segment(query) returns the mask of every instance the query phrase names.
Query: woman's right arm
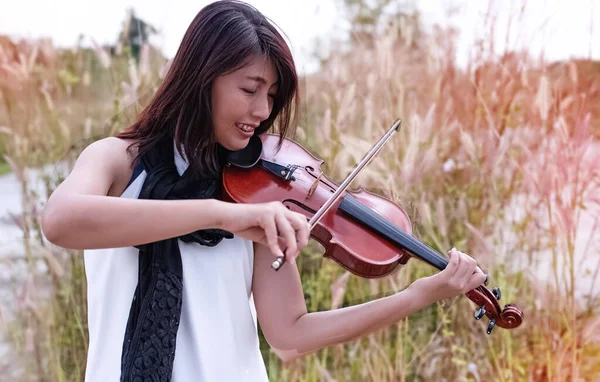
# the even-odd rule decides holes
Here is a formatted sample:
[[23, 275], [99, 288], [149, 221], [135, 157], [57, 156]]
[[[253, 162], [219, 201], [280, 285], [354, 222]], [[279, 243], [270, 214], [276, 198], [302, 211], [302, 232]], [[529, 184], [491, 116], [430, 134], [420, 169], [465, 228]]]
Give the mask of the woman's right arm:
[[77, 160], [72, 171], [51, 195], [45, 208], [42, 220], [43, 233], [49, 241], [61, 247], [77, 249], [89, 249], [131, 246], [160, 240], [192, 232], [199, 229], [221, 227], [224, 207], [225, 203], [215, 200], [145, 200], [121, 198], [114, 196], [107, 196], [119, 177], [129, 165], [130, 161], [129, 155], [125, 152], [126, 143], [116, 138], [108, 138], [93, 143], [84, 150]]
[[201, 229], [216, 228], [224, 229], [244, 237], [256, 238], [271, 248], [277, 255], [282, 256], [281, 241], [277, 236], [278, 231], [286, 238], [283, 247], [292, 247], [289, 256], [295, 257], [308, 240], [308, 229], [305, 218], [276, 203], [267, 203], [259, 205], [240, 205], [212, 199], [202, 200], [153, 200], [122, 198], [116, 196], [114, 185], [128, 182], [131, 171], [126, 171], [132, 160], [125, 150], [129, 143], [116, 138], [106, 138], [90, 145], [82, 152], [68, 177], [51, 195], [45, 208], [42, 220], [42, 230], [47, 239], [54, 244], [65, 248], [84, 249], [112, 248], [137, 245], [179, 236]]

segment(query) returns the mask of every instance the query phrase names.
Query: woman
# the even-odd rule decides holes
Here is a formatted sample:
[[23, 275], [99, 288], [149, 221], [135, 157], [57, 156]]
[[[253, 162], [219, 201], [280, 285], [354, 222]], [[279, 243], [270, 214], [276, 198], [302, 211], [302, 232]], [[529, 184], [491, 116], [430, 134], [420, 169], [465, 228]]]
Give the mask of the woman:
[[[218, 199], [220, 170], [228, 153], [245, 148], [251, 136], [269, 131], [276, 123], [282, 137], [287, 134], [295, 116], [297, 80], [292, 54], [280, 34], [257, 10], [241, 2], [219, 1], [204, 7], [189, 26], [163, 84], [134, 124], [118, 136], [94, 142], [81, 153], [72, 172], [50, 197], [43, 217], [43, 230], [48, 240], [62, 247], [84, 249], [88, 291], [90, 339], [86, 381], [148, 380], [199, 381], [268, 381], [259, 346], [256, 317], [268, 342], [285, 360], [359, 337], [395, 322], [432, 303], [464, 293], [483, 283], [485, 276], [471, 257], [452, 249], [448, 268], [436, 275], [417, 280], [401, 293], [364, 304], [325, 312], [307, 313], [295, 258], [308, 241], [307, 219], [277, 203], [234, 205]], [[278, 272], [270, 268], [274, 257], [285, 256], [287, 260]]]

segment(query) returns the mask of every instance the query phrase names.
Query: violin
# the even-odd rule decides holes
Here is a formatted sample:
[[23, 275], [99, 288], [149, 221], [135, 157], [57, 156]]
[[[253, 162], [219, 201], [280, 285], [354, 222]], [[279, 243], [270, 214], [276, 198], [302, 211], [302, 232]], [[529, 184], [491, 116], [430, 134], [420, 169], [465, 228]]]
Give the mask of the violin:
[[[448, 259], [412, 235], [411, 222], [407, 213], [396, 203], [386, 198], [368, 191], [361, 187], [356, 191], [347, 190], [350, 183], [400, 127], [402, 119], [398, 119], [345, 180], [339, 185], [327, 177], [320, 169], [324, 161], [316, 157], [297, 142], [287, 138], [280, 139], [278, 135], [266, 134], [252, 137], [246, 148], [230, 153], [222, 175], [223, 199], [238, 203], [261, 203], [279, 201], [289, 209], [303, 214], [309, 219], [310, 237], [320, 243], [325, 249], [324, 255], [355, 275], [365, 278], [379, 278], [390, 274], [400, 265], [406, 264], [411, 257], [416, 257], [441, 271], [449, 264]], [[510, 304], [500, 307], [501, 292], [498, 286], [489, 291], [486, 282], [465, 294], [477, 307], [473, 317], [479, 321], [484, 315], [490, 319], [486, 334], [491, 334], [496, 325], [509, 330], [522, 324], [523, 313], [516, 305]], [[286, 259], [278, 257], [271, 267], [277, 271]]]

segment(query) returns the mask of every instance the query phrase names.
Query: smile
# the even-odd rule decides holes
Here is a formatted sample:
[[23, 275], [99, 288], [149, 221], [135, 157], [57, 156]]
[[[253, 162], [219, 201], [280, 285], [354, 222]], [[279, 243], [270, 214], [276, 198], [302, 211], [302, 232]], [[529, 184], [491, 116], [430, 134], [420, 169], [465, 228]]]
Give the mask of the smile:
[[240, 123], [236, 123], [236, 126], [245, 132], [252, 132], [254, 129], [254, 127], [249, 125]]

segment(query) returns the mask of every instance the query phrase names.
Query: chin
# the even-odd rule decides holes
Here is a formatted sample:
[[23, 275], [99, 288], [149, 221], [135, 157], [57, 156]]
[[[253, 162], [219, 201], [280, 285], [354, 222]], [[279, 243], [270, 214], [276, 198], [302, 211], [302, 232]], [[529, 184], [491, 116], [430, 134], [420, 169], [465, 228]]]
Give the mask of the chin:
[[250, 139], [238, 139], [234, 140], [228, 140], [228, 141], [221, 144], [224, 147], [228, 150], [233, 151], [238, 151], [243, 149], [248, 146], [249, 140]]

